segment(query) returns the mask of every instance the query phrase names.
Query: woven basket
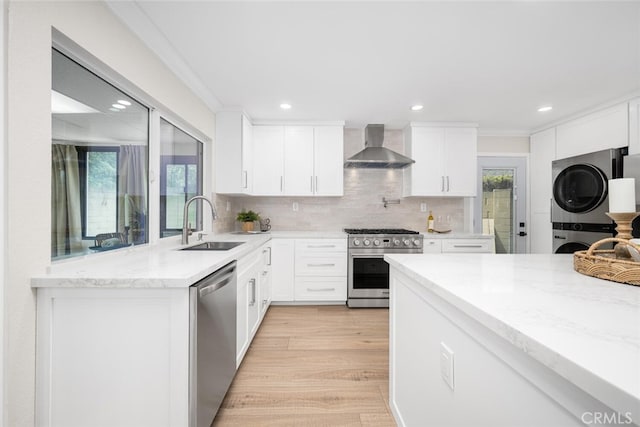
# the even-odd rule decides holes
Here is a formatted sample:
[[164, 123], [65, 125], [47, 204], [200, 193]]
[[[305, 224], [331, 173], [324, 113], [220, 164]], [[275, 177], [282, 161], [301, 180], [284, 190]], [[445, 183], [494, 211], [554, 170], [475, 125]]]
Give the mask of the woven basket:
[[640, 246], [634, 244], [625, 239], [611, 238], [605, 238], [594, 243], [585, 251], [579, 251], [574, 253], [574, 269], [579, 273], [598, 278], [637, 286], [640, 286], [640, 262], [636, 262], [628, 259], [620, 259], [616, 257], [614, 250], [597, 250], [595, 249], [605, 243], [614, 242], [623, 245], [631, 246], [640, 252]]

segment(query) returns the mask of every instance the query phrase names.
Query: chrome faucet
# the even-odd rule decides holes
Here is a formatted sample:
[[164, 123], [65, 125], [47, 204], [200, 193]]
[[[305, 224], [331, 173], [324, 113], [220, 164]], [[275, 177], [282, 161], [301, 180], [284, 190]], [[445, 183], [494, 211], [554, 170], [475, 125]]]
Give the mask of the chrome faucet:
[[215, 206], [212, 201], [203, 196], [194, 196], [187, 201], [184, 206], [183, 217], [182, 239], [181, 244], [186, 245], [188, 244], [188, 236], [191, 234], [190, 225], [188, 222], [188, 209], [191, 203], [195, 200], [204, 200], [209, 204], [211, 208], [212, 218], [214, 221], [218, 219], [218, 214], [217, 214]]

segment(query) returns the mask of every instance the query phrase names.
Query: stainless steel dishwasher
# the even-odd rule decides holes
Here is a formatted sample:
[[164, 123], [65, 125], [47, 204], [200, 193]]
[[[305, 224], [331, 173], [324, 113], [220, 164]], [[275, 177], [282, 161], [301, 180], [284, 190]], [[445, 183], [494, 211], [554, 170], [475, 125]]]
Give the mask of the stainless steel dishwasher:
[[190, 287], [189, 295], [190, 311], [190, 322], [189, 405], [189, 427], [209, 427], [213, 420], [236, 373], [236, 307], [237, 291], [236, 262], [233, 261]]

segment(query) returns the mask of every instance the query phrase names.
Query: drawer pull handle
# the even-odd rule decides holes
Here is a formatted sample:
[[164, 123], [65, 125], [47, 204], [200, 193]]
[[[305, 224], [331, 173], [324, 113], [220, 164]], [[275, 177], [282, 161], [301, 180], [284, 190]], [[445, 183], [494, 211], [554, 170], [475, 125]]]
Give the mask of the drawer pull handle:
[[336, 247], [336, 245], [308, 245], [307, 248], [332, 248]]
[[457, 245], [453, 245], [453, 247], [458, 248], [483, 248], [483, 245], [477, 244], [455, 244]]
[[314, 292], [323, 292], [334, 291], [337, 289], [333, 288], [307, 288], [307, 291]]
[[323, 264], [307, 264], [308, 267], [332, 267], [336, 265], [335, 263], [327, 263]]

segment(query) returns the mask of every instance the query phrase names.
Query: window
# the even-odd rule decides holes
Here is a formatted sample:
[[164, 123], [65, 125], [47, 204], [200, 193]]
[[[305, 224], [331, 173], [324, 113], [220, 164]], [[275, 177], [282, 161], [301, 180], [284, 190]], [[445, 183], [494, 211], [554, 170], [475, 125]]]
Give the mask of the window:
[[147, 219], [148, 211], [148, 173], [149, 109], [133, 98], [55, 49], [52, 49], [52, 86], [51, 97], [52, 119], [52, 202], [51, 255], [52, 259], [76, 256], [91, 252], [107, 250], [125, 245], [144, 243], [148, 241]]
[[[202, 166], [203, 144], [164, 119], [161, 119], [160, 128], [161, 159], [160, 196], [160, 238], [180, 234], [183, 226], [184, 204], [190, 198], [196, 195], [202, 195]], [[193, 204], [189, 211], [187, 221], [193, 229], [202, 230], [202, 223], [201, 210], [196, 208], [197, 204]]]

